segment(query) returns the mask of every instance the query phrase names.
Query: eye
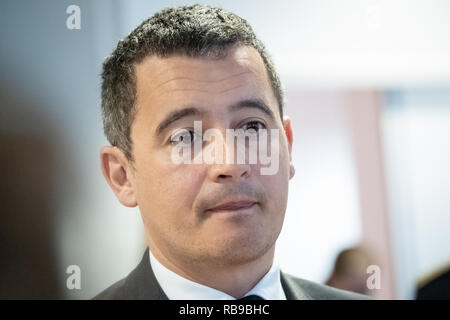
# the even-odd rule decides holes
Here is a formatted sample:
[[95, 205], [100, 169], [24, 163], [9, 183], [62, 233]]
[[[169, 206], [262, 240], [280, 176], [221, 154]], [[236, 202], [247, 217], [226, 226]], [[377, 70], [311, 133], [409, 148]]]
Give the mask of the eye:
[[193, 143], [197, 138], [198, 140], [198, 134], [195, 133], [195, 131], [187, 129], [180, 129], [173, 133], [170, 139], [170, 143], [180, 143], [184, 145], [189, 145]]
[[252, 129], [257, 132], [262, 129], [264, 129], [267, 127], [262, 122], [254, 120], [254, 121], [247, 122], [247, 123], [242, 126], [242, 129], [245, 131]]

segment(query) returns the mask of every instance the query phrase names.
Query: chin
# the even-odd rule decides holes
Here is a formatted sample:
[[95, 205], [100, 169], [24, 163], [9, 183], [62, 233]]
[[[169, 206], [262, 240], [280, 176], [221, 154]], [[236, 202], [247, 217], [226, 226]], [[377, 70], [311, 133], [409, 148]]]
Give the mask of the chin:
[[249, 236], [248, 232], [246, 236], [223, 239], [217, 243], [215, 248], [210, 248], [214, 251], [211, 255], [218, 264], [223, 265], [237, 265], [254, 261], [260, 258], [270, 250], [274, 245], [274, 241], [266, 236], [263, 238], [250, 236]]

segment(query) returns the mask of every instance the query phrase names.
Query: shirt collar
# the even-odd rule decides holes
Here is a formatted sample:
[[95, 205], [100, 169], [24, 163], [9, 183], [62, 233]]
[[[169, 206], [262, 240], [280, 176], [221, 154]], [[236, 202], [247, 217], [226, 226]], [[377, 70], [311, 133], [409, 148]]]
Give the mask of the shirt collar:
[[[189, 280], [175, 273], [164, 266], [157, 260], [149, 250], [150, 263], [156, 278], [164, 292], [170, 300], [236, 300], [235, 298], [225, 293], [218, 290]], [[246, 295], [257, 295], [266, 300], [287, 300], [281, 284], [280, 277], [280, 270], [278, 264], [274, 262], [270, 270], [265, 275]]]

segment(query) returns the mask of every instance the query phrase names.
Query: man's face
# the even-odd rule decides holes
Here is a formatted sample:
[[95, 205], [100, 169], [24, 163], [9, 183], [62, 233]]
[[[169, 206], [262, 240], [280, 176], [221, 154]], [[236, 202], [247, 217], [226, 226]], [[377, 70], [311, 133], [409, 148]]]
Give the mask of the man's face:
[[[136, 66], [137, 88], [137, 113], [131, 129], [134, 163], [132, 183], [136, 200], [141, 212], [151, 247], [155, 247], [168, 258], [178, 261], [209, 263], [219, 265], [232, 265], [251, 261], [272, 250], [281, 230], [287, 203], [288, 183], [293, 173], [290, 163], [291, 131], [289, 121], [281, 121], [277, 102], [261, 57], [253, 48], [241, 46], [230, 50], [226, 58], [220, 59], [173, 56], [166, 58], [150, 56]], [[261, 175], [261, 164], [214, 163], [208, 164], [175, 163], [172, 158], [172, 152], [176, 145], [171, 138], [183, 129], [193, 130], [195, 121], [201, 121], [203, 131], [214, 128], [226, 135], [226, 129], [243, 129], [252, 128], [279, 129], [279, 169], [275, 175]], [[242, 103], [250, 100], [263, 102], [272, 112], [265, 112], [251, 104]], [[185, 109], [191, 110], [168, 121], [169, 115]], [[230, 208], [213, 209], [224, 204]]]

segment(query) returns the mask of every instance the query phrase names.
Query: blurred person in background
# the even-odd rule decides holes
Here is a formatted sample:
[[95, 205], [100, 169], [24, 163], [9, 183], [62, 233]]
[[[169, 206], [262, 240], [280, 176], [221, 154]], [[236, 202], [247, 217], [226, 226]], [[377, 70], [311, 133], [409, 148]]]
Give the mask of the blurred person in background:
[[419, 300], [450, 300], [450, 265], [446, 265], [423, 278], [419, 281], [416, 299]]
[[341, 251], [336, 258], [333, 270], [329, 278], [326, 282], [326, 285], [336, 288], [363, 294], [368, 294], [367, 281], [368, 276], [367, 269], [372, 263], [368, 251], [362, 247], [353, 247]]

